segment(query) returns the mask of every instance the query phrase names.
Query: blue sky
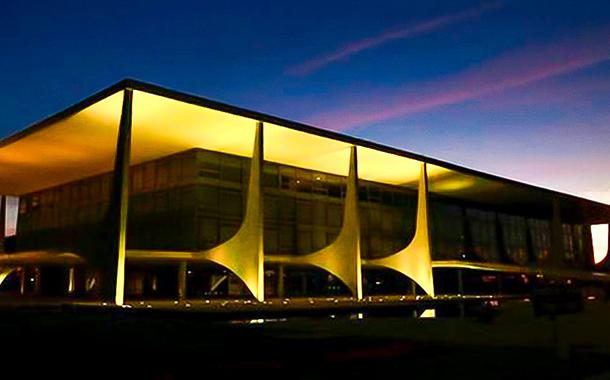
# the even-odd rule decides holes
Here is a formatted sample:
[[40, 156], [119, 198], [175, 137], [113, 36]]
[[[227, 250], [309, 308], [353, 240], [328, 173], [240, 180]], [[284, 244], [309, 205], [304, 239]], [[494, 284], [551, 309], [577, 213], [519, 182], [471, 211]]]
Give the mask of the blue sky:
[[391, 145], [493, 173], [555, 189], [602, 199], [610, 188], [610, 5], [608, 1], [420, 1], [282, 2], [261, 0], [256, 2], [107, 1], [98, 3], [78, 1], [4, 2], [0, 6], [0, 101], [2, 105], [0, 136], [9, 135], [127, 76]]

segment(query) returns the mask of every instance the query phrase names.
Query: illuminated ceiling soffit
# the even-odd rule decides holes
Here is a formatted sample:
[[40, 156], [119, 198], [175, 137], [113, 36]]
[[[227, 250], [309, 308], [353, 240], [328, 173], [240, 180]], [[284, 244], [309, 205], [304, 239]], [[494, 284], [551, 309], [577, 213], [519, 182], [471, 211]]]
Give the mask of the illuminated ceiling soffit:
[[0, 148], [0, 194], [19, 195], [111, 170], [113, 164], [123, 92], [119, 91], [73, 115], [57, 121]]
[[358, 147], [358, 168], [359, 178], [370, 181], [395, 185], [399, 185], [416, 188], [421, 169], [421, 162], [413, 159], [364, 147]]
[[343, 176], [347, 176], [349, 167], [350, 148], [351, 144], [336, 140], [312, 134], [269, 123], [265, 123], [264, 136], [264, 150], [265, 160], [284, 164]]
[[135, 164], [194, 148], [198, 148], [217, 151], [247, 157], [251, 157], [254, 138], [256, 120], [152, 94], [141, 91], [134, 91], [131, 162]]

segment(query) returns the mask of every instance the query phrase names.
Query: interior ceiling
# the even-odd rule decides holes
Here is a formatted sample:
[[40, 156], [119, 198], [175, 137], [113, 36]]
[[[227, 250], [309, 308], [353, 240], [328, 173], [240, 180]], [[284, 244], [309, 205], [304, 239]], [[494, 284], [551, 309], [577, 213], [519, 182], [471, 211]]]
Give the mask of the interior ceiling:
[[[123, 92], [119, 91], [73, 115], [60, 120], [0, 147], [0, 194], [19, 195], [112, 170], [121, 111]], [[257, 120], [141, 91], [134, 90], [133, 102], [131, 163], [136, 164], [193, 148], [201, 148], [249, 157], [252, 153]], [[264, 155], [266, 160], [339, 175], [347, 175], [351, 144], [282, 126], [264, 122]], [[548, 205], [550, 193], [454, 171], [440, 166], [428, 164], [429, 190], [438, 195], [485, 203], [511, 205], [522, 207]], [[361, 146], [358, 150], [358, 166], [360, 179], [392, 184], [415, 187], [421, 168], [421, 161]]]

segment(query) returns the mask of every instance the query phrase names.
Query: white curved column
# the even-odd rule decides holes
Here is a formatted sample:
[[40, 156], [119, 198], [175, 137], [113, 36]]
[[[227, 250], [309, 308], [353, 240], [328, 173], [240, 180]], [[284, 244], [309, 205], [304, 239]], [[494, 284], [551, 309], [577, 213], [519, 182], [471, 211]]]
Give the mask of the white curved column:
[[0, 286], [6, 278], [14, 271], [18, 269], [15, 267], [2, 267], [4, 268], [0, 268]]
[[265, 259], [269, 262], [313, 265], [325, 270], [336, 277], [345, 284], [355, 297], [361, 299], [363, 295], [361, 263], [360, 236], [360, 227], [358, 203], [357, 147], [351, 146], [349, 173], [347, 178], [342, 227], [335, 241], [318, 251], [313, 253], [301, 256], [269, 256]]
[[418, 195], [416, 221], [416, 227], [414, 237], [407, 247], [389, 256], [376, 259], [365, 260], [363, 264], [368, 265], [388, 268], [396, 271], [408, 277], [417, 283], [429, 296], [434, 296], [434, 288], [432, 271], [428, 221], [427, 192], [427, 183], [426, 164], [422, 162], [418, 188]]
[[200, 257], [216, 263], [228, 269], [241, 279], [256, 299], [260, 301], [264, 301], [264, 269], [263, 246], [263, 221], [261, 183], [261, 177], [263, 161], [263, 123], [257, 122], [254, 146], [251, 162], [246, 204], [246, 211], [240, 228], [234, 236], [224, 243], [209, 250], [194, 254]]

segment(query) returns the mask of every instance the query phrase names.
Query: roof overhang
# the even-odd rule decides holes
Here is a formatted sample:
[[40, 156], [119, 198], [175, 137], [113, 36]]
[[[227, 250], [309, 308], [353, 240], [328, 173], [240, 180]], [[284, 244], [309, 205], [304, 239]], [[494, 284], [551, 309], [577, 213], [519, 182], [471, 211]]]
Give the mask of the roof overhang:
[[430, 192], [436, 195], [495, 206], [500, 205], [508, 210], [536, 210], [541, 213], [549, 213], [553, 199], [559, 198], [563, 215], [576, 222], [603, 223], [610, 221], [610, 206], [596, 202], [483, 173], [445, 162], [272, 116], [255, 112], [133, 80], [124, 80], [69, 108], [34, 125], [0, 142], [0, 194], [20, 195], [110, 171], [113, 166], [124, 89], [134, 90], [133, 102], [131, 164], [136, 164], [192, 148], [209, 149], [247, 157], [251, 155], [256, 122], [264, 122], [265, 160], [276, 162], [333, 174], [347, 175], [350, 145], [358, 146], [359, 175], [362, 179], [415, 188], [421, 162], [429, 162]]

